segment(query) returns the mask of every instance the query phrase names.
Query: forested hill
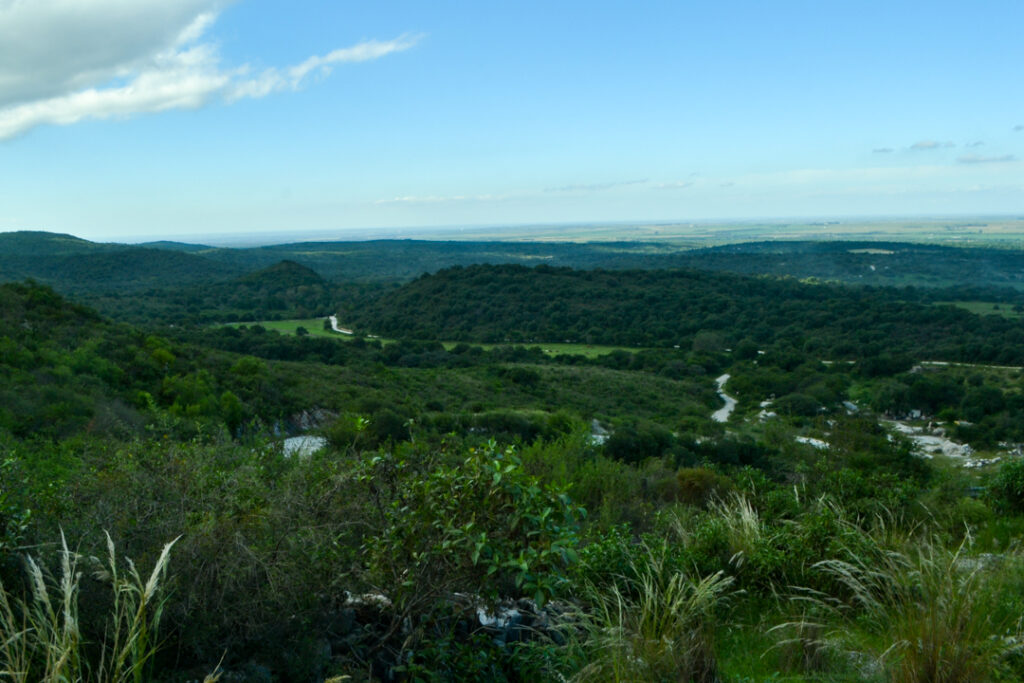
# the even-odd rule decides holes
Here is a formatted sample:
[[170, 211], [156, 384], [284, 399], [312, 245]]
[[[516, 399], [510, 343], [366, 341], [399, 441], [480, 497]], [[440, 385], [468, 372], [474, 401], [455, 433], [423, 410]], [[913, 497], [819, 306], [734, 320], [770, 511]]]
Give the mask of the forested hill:
[[154, 288], [177, 287], [222, 280], [243, 273], [230, 265], [216, 262], [199, 255], [182, 251], [90, 242], [72, 236], [41, 232], [0, 233], [0, 281], [18, 281], [30, 278], [46, 283], [65, 293], [138, 292]]
[[87, 301], [105, 315], [118, 319], [139, 323], [160, 321], [177, 325], [292, 318], [323, 317], [333, 312], [335, 300], [346, 299], [350, 287], [328, 283], [317, 272], [292, 261], [282, 261], [273, 265], [242, 276], [223, 281], [172, 288], [140, 295], [131, 291], [100, 293], [88, 297]]
[[6, 433], [19, 438], [59, 439], [85, 434], [112, 439], [141, 437], [147, 426], [194, 434], [198, 424], [224, 425], [235, 432], [244, 421], [257, 420], [273, 421], [311, 406], [310, 389], [285, 395], [286, 379], [263, 363], [158, 336], [128, 325], [110, 323], [94, 311], [67, 300], [48, 287], [36, 284], [0, 283], [0, 448]]
[[794, 280], [686, 270], [662, 271], [581, 271], [541, 266], [534, 268], [506, 265], [446, 269], [385, 293], [352, 313], [352, 319], [363, 328], [385, 336], [487, 342], [537, 342], [554, 341], [651, 346], [692, 346], [710, 351], [744, 347], [753, 353], [767, 348], [840, 360], [904, 353], [920, 358], [973, 362], [1024, 363], [1024, 325], [1019, 321], [973, 314], [950, 306], [933, 305], [917, 290], [806, 284]]
[[0, 281], [40, 280], [64, 292], [89, 295], [152, 290], [176, 291], [192, 285], [226, 281], [289, 261], [314, 271], [329, 282], [402, 282], [449, 267], [482, 264], [545, 265], [583, 269], [653, 269], [692, 268], [750, 274], [772, 274], [866, 285], [908, 285], [938, 287], [962, 285], [1024, 289], [1024, 252], [1019, 250], [867, 241], [776, 241], [736, 244], [696, 249], [692, 245], [669, 242], [598, 242], [582, 243], [383, 240], [354, 242], [306, 242], [250, 248], [218, 248], [170, 242], [156, 242], [137, 246], [89, 242], [72, 236], [41, 232], [0, 233]]
[[325, 281], [318, 273], [307, 267], [290, 260], [284, 260], [274, 265], [238, 279], [238, 284], [253, 286], [260, 288], [280, 287], [293, 287], [317, 285], [324, 285]]
[[677, 265], [750, 274], [788, 275], [857, 284], [930, 286], [940, 287], [964, 284], [1024, 288], [1024, 253], [1018, 250], [987, 248], [962, 248], [938, 245], [889, 242], [805, 241], [773, 241], [725, 245], [686, 252], [675, 258]]
[[125, 245], [114, 245], [95, 243], [67, 234], [53, 233], [42, 231], [18, 231], [6, 233], [0, 233], [0, 252], [6, 257], [42, 257], [63, 256], [71, 254], [94, 253], [100, 251], [112, 251], [122, 249]]

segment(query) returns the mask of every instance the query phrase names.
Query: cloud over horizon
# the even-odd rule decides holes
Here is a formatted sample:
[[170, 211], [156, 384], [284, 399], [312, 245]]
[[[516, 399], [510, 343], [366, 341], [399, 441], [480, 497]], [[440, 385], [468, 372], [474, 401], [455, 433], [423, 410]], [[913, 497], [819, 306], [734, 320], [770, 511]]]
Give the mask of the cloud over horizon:
[[910, 149], [914, 151], [922, 151], [943, 148], [951, 148], [955, 146], [953, 142], [941, 142], [934, 140], [923, 140], [915, 143], [910, 146]]
[[956, 162], [963, 164], [973, 164], [1002, 163], [1013, 162], [1017, 160], [1015, 156], [1011, 154], [1000, 155], [996, 156], [986, 156], [970, 154], [958, 157]]
[[106, 119], [185, 108], [198, 108], [218, 99], [229, 102], [300, 88], [311, 76], [329, 74], [334, 65], [367, 61], [410, 48], [418, 42], [419, 36], [404, 35], [388, 41], [369, 40], [322, 55], [313, 55], [299, 64], [281, 69], [270, 68], [253, 75], [248, 66], [222, 67], [216, 44], [202, 40], [226, 3], [220, 0], [94, 0], [70, 4], [65, 0], [33, 0], [29, 2], [0, 2], [0, 141], [14, 137], [40, 125], [67, 125], [89, 119]]
[[417, 205], [469, 202], [482, 202], [501, 201], [509, 198], [509, 195], [487, 194], [479, 195], [462, 195], [440, 196], [436, 195], [422, 196], [407, 195], [375, 200], [373, 205], [400, 205], [404, 204]]
[[543, 192], [550, 193], [581, 192], [597, 192], [622, 187], [643, 184], [649, 181], [646, 179], [629, 180], [587, 184], [575, 184], [553, 187], [544, 188]]

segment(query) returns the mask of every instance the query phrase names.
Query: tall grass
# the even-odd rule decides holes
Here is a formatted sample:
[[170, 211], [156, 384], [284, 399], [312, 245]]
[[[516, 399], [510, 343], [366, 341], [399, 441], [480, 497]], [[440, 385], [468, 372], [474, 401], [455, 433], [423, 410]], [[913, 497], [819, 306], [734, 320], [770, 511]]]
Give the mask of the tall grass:
[[104, 561], [88, 558], [96, 566], [95, 577], [109, 584], [112, 594], [112, 603], [98, 656], [90, 658], [85, 653], [97, 649], [84, 642], [80, 628], [78, 605], [81, 557], [70, 550], [62, 532], [60, 552], [60, 575], [53, 579], [36, 559], [26, 557], [28, 585], [24, 598], [14, 597], [7, 588], [0, 584], [0, 679], [21, 683], [57, 683], [93, 681], [100, 683], [140, 683], [147, 680], [153, 657], [159, 645], [158, 636], [163, 604], [160, 594], [172, 547], [177, 539], [165, 545], [148, 578], [144, 580], [131, 559], [125, 559], [126, 571], [121, 571], [113, 540], [106, 535], [107, 556]]
[[946, 547], [939, 538], [929, 537], [893, 549], [878, 545], [872, 551], [818, 562], [814, 567], [834, 579], [838, 588], [835, 595], [806, 590], [801, 593], [821, 620], [792, 622], [779, 627], [782, 632], [822, 634], [812, 645], [858, 662], [865, 676], [871, 674], [902, 683], [935, 682], [952, 683], [1014, 679], [1015, 672], [1009, 670], [1012, 656], [1024, 650], [1018, 586], [1008, 585], [1021, 579], [1021, 557], [1014, 552], [997, 560], [999, 567], [988, 566], [984, 558], [970, 557], [966, 551], [969, 538], [955, 548]]
[[764, 540], [765, 534], [764, 524], [748, 498], [738, 492], [732, 492], [727, 498], [715, 500], [709, 507], [712, 514], [717, 517], [724, 526], [729, 547], [732, 556], [731, 563], [738, 565], [742, 564], [743, 560], [755, 553]]
[[595, 608], [588, 627], [588, 636], [584, 647], [589, 653], [590, 663], [576, 674], [574, 681], [655, 681], [672, 680], [701, 682], [718, 680], [717, 663], [714, 647], [713, 611], [728, 596], [733, 579], [719, 572], [697, 580], [669, 568], [664, 556], [648, 549], [642, 562], [633, 561], [629, 577], [607, 588], [591, 590], [591, 597]]

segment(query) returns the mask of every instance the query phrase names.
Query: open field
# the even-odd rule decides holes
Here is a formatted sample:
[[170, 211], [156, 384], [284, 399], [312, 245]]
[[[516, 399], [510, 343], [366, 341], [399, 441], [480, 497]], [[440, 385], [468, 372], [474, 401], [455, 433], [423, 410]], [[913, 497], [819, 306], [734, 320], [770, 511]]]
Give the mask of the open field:
[[754, 220], [645, 223], [595, 223], [449, 228], [418, 231], [414, 236], [419, 239], [555, 242], [631, 241], [660, 241], [677, 243], [680, 248], [695, 248], [725, 243], [768, 240], [823, 239], [904, 241], [959, 245], [1019, 247], [1024, 244], [1024, 217], [966, 216], [957, 218], [926, 218], [911, 219], [853, 218], [812, 220], [808, 219], [761, 221]]
[[[341, 334], [324, 328], [322, 318], [262, 321], [235, 323], [227, 323], [233, 327], [260, 325], [268, 330], [273, 330], [283, 334], [294, 335], [299, 327], [305, 328], [311, 336], [328, 337], [346, 340], [354, 339], [356, 337]], [[591, 358], [609, 354], [615, 351], [635, 352], [640, 349], [634, 347], [567, 343], [538, 343], [525, 346], [540, 346], [547, 356], [580, 355]], [[469, 344], [488, 350], [502, 346], [524, 346], [520, 344], [475, 344]], [[450, 350], [461, 342], [447, 341], [442, 342], [446, 350]], [[382, 343], [387, 344], [395, 340], [384, 338], [375, 338]]]
[[233, 327], [259, 325], [269, 330], [273, 330], [283, 334], [295, 334], [299, 327], [305, 328], [311, 336], [342, 338], [347, 336], [324, 328], [324, 318], [311, 318], [309, 319], [302, 319], [232, 323], [227, 324]]
[[[565, 343], [539, 343], [537, 344], [469, 344], [473, 346], [477, 346], [489, 350], [496, 347], [505, 346], [517, 346], [540, 347], [547, 356], [580, 355], [590, 358], [606, 355], [616, 351], [624, 351], [630, 353], [634, 353], [640, 349], [634, 347]], [[442, 342], [447, 350], [456, 346], [460, 342]]]
[[1017, 319], [1024, 317], [1024, 313], [1014, 310], [1012, 304], [978, 301], [949, 301], [947, 302], [936, 302], [936, 305], [953, 305], [978, 315], [998, 315], [1006, 318]]

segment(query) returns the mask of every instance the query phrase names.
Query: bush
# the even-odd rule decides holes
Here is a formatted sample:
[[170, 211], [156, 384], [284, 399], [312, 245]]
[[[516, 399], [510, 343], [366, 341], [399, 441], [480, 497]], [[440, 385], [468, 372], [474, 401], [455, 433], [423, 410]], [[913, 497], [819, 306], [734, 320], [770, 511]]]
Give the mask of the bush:
[[791, 393], [776, 400], [772, 405], [772, 410], [782, 415], [802, 417], [813, 417], [819, 414], [822, 410], [822, 405], [815, 399], [807, 394], [799, 393]]
[[685, 468], [679, 470], [676, 476], [679, 500], [690, 505], [705, 506], [714, 499], [724, 497], [728, 491], [733, 489], [733, 482], [727, 477], [705, 468]]
[[[425, 472], [415, 472], [408, 463], [386, 454], [365, 462], [358, 477], [370, 489], [381, 516], [381, 532], [367, 539], [365, 549], [370, 577], [400, 608], [411, 614], [429, 611], [440, 596], [459, 591], [494, 599], [528, 595], [541, 605], [563, 588], [566, 568], [577, 560], [577, 521], [584, 511], [573, 504], [562, 490], [541, 486], [537, 480], [524, 473], [512, 447], [500, 452], [492, 441], [482, 449], [470, 448], [462, 463], [454, 466], [438, 465]], [[381, 482], [390, 480], [386, 490]]]
[[1018, 512], [1024, 512], [1024, 459], [1014, 459], [1003, 462], [998, 471], [992, 479], [989, 485], [990, 494], [996, 504], [1004, 509]]
[[10, 499], [10, 492], [24, 487], [25, 481], [19, 481], [15, 473], [17, 465], [15, 460], [11, 458], [0, 459], [0, 559], [20, 544], [27, 527], [31, 513], [29, 509], [23, 507]]
[[332, 448], [339, 451], [359, 451], [369, 447], [371, 443], [371, 436], [369, 432], [370, 420], [364, 416], [348, 413], [340, 415], [325, 431], [325, 435]]
[[615, 430], [605, 443], [605, 454], [610, 458], [629, 463], [638, 463], [648, 458], [661, 456], [675, 444], [675, 438], [671, 432], [657, 424], [644, 422], [633, 422], [622, 425]]

